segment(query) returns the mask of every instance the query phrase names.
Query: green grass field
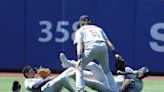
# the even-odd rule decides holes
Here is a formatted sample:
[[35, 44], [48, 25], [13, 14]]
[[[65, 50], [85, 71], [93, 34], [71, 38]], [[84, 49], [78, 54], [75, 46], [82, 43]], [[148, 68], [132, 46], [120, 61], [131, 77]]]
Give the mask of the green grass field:
[[[20, 82], [22, 86], [21, 89], [21, 91], [19, 92], [30, 92], [26, 90], [25, 90], [24, 86], [23, 82], [24, 84], [24, 78], [19, 77], [17, 78], [11, 78], [13, 77], [9, 78], [11, 77], [6, 78], [4, 77], [0, 77], [0, 92], [13, 92], [11, 91], [12, 83], [15, 79], [16, 80]], [[144, 88], [142, 92], [164, 92], [164, 80], [144, 80]], [[86, 90], [89, 92], [97, 92], [90, 89], [87, 87], [86, 86]], [[69, 92], [66, 90], [64, 88], [62, 92]], [[72, 81], [72, 84], [75, 85], [74, 81]]]

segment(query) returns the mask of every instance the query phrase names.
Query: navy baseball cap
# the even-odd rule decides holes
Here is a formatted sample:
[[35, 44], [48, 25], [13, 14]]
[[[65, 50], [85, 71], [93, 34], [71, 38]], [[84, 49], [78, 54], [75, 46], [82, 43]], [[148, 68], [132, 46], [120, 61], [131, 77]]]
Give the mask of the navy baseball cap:
[[81, 17], [80, 15], [79, 21], [90, 21], [90, 19], [88, 15], [82, 15]]

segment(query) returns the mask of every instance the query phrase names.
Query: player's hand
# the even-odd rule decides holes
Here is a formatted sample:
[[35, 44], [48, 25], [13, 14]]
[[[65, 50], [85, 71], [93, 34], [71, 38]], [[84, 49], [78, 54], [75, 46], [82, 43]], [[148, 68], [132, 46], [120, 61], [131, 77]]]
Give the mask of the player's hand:
[[115, 58], [118, 59], [123, 60], [123, 59], [119, 54], [115, 54]]

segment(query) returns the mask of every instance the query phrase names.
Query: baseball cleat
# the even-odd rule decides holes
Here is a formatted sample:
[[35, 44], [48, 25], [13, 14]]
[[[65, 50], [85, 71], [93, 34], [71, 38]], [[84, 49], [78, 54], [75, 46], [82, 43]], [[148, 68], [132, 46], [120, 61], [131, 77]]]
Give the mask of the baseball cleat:
[[65, 55], [64, 53], [60, 53], [60, 59], [62, 63], [61, 66], [64, 68], [68, 68], [69, 67], [68, 64], [68, 60]]

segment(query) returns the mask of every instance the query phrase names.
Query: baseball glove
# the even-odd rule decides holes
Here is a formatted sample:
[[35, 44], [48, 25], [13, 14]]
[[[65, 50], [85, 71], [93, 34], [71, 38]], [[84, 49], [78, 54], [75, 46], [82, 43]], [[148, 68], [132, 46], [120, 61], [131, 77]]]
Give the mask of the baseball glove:
[[126, 64], [124, 60], [120, 55], [116, 54], [115, 56], [116, 60], [115, 67], [117, 72], [118, 70], [121, 71], [125, 71]]
[[49, 68], [45, 68], [41, 67], [37, 70], [37, 72], [40, 77], [45, 78], [49, 76], [50, 76], [51, 72]]

